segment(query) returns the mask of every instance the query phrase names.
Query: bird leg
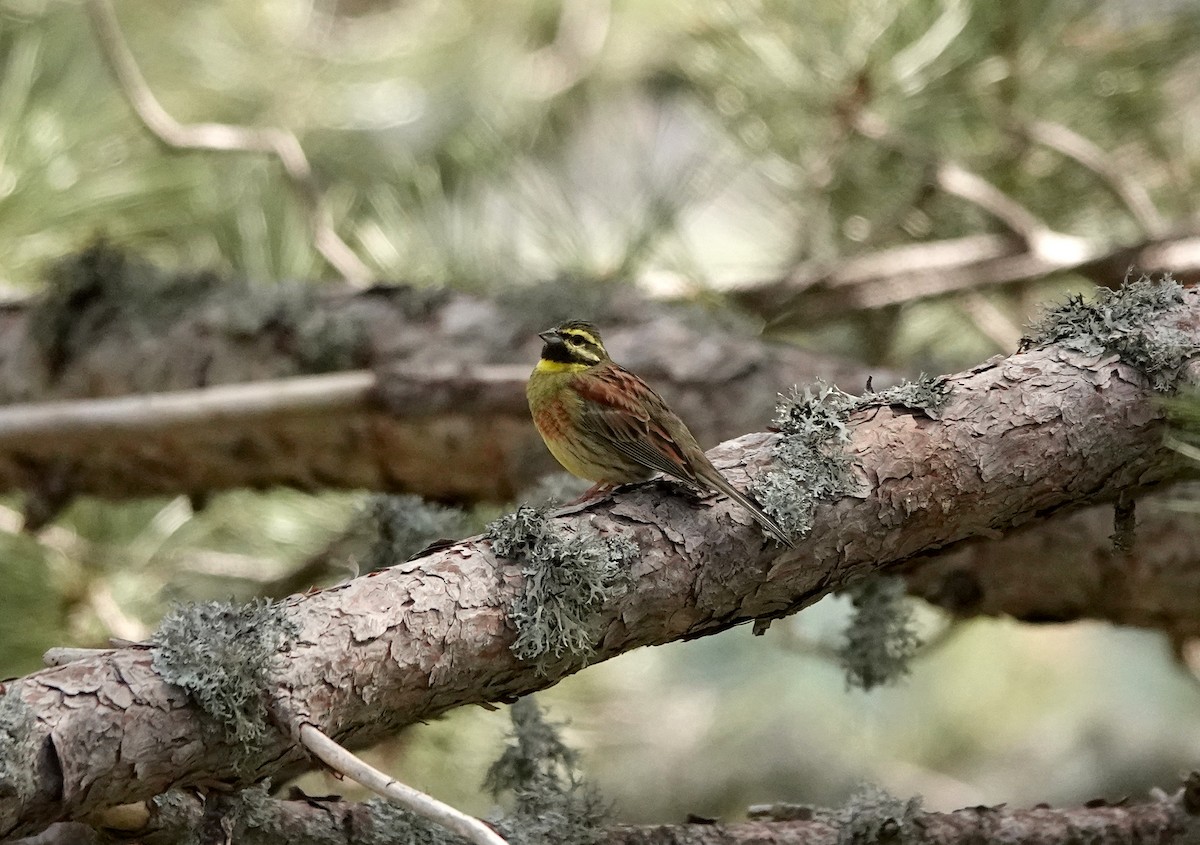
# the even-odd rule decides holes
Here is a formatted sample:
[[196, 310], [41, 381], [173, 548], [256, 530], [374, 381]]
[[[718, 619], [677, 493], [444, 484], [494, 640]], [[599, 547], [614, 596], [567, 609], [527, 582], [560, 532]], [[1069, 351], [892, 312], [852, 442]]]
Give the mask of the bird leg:
[[591, 487], [578, 497], [570, 502], [566, 503], [563, 507], [569, 507], [583, 503], [602, 496], [614, 490], [618, 485], [602, 482], [598, 482]]

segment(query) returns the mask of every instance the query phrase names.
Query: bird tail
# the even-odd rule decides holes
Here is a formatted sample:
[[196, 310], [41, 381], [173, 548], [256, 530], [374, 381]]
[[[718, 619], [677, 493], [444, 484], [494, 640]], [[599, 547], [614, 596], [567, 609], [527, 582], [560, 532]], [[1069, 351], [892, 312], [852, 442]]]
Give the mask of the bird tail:
[[766, 514], [754, 500], [740, 491], [731, 484], [718, 472], [714, 472], [713, 477], [704, 479], [721, 492], [727, 495], [750, 513], [759, 524], [774, 537], [789, 548], [795, 548], [795, 542], [773, 518]]

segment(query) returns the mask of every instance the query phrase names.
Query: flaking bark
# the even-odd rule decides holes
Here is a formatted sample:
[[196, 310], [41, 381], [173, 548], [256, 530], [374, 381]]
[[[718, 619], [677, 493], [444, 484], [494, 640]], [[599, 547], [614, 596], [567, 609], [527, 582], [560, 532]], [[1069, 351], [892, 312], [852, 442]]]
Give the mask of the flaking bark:
[[[1053, 346], [990, 361], [949, 379], [951, 395], [936, 419], [895, 406], [864, 409], [852, 415], [846, 447], [863, 490], [817, 507], [815, 527], [792, 552], [770, 544], [742, 511], [725, 499], [693, 499], [668, 482], [652, 482], [555, 518], [563, 530], [629, 537], [640, 547], [629, 590], [598, 613], [594, 663], [637, 647], [710, 634], [751, 620], [775, 618], [797, 611], [856, 578], [975, 538], [995, 537], [1049, 515], [1141, 493], [1180, 476], [1182, 465], [1163, 443], [1165, 424], [1158, 398], [1140, 372], [1111, 356], [1087, 356]], [[280, 733], [248, 760], [230, 740], [203, 741], [209, 727], [185, 695], [156, 676], [146, 649], [128, 648], [36, 673], [7, 685], [33, 709], [42, 755], [31, 792], [0, 807], [0, 836], [29, 833], [52, 821], [78, 819], [100, 808], [144, 799], [173, 786], [219, 781], [243, 785], [301, 764], [291, 731], [309, 721], [343, 743], [362, 746], [408, 724], [465, 704], [505, 700], [551, 685], [584, 664], [576, 658], [531, 667], [510, 651], [516, 634], [506, 615], [522, 585], [518, 562], [497, 558], [486, 541], [474, 538], [332, 589], [291, 598], [286, 611], [300, 633], [271, 669], [269, 694]], [[709, 456], [736, 484], [766, 468], [779, 435], [757, 432], [719, 446]], [[1200, 292], [1189, 292], [1173, 320], [1194, 341], [1199, 334]], [[1186, 370], [1195, 383], [1195, 361]]]

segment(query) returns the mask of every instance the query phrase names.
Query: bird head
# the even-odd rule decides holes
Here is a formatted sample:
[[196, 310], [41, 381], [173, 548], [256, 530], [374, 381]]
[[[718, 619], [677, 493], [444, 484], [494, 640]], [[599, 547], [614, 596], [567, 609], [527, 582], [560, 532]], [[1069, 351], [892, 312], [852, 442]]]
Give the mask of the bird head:
[[609, 360], [609, 356], [603, 344], [600, 334], [594, 325], [585, 321], [574, 320], [563, 323], [552, 329], [540, 333], [539, 337], [545, 342], [541, 355], [542, 361], [575, 367], [588, 367]]

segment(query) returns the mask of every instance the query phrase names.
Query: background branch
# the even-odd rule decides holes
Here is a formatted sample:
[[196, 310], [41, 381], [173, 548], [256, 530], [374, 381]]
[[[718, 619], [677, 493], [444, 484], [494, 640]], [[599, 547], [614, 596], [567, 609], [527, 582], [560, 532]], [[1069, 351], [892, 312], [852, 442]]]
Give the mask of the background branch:
[[[953, 812], [919, 812], [893, 820], [892, 828], [904, 827], [905, 841], [925, 845], [964, 845], [996, 841], [1051, 845], [1083, 838], [1094, 845], [1127, 845], [1134, 842], [1185, 845], [1200, 836], [1196, 777], [1193, 773], [1173, 795], [1160, 793], [1147, 800], [1110, 804], [1100, 800], [1081, 807], [1018, 809], [1005, 806], [964, 808]], [[105, 830], [123, 840], [134, 837], [148, 845], [167, 845], [196, 835], [215, 819], [226, 818], [239, 845], [274, 845], [281, 840], [298, 845], [349, 845], [386, 832], [372, 805], [328, 797], [263, 798], [255, 802], [257, 825], [244, 824], [238, 796], [213, 793], [206, 796], [182, 791], [171, 793], [171, 802], [123, 814], [122, 818], [103, 816]], [[838, 845], [849, 840], [847, 828], [885, 825], [887, 817], [863, 812], [856, 820], [847, 809], [833, 811], [798, 805], [751, 807], [752, 820], [696, 822], [670, 825], [617, 825], [596, 833], [596, 845]], [[98, 845], [108, 839], [84, 824], [57, 824], [38, 836], [15, 840], [10, 845]]]
[[86, 0], [85, 5], [98, 45], [122, 92], [147, 129], [169, 148], [182, 149], [266, 153], [274, 156], [281, 162], [289, 182], [304, 205], [317, 250], [345, 282], [362, 286], [372, 278], [372, 272], [337, 234], [308, 159], [296, 136], [289, 131], [277, 128], [253, 128], [217, 123], [183, 124], [174, 119], [155, 98], [123, 36], [110, 0]]

